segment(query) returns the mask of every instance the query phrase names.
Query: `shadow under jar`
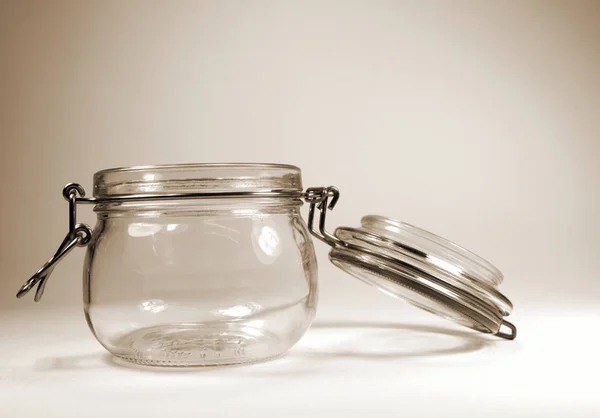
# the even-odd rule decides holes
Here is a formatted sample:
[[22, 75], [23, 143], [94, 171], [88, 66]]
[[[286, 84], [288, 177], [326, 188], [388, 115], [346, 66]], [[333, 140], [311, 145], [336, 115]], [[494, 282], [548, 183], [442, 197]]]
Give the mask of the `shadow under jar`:
[[[106, 170], [94, 175], [94, 197], [99, 199], [144, 194], [160, 195], [187, 193], [194, 191], [218, 196], [209, 199], [151, 200], [101, 203], [94, 206], [98, 219], [88, 246], [83, 276], [85, 313], [89, 326], [100, 343], [114, 355], [139, 364], [180, 366], [230, 364], [257, 361], [277, 356], [287, 351], [302, 337], [314, 318], [317, 300], [317, 266], [313, 246], [300, 212], [301, 199], [284, 195], [302, 191], [300, 170], [292, 165], [188, 165]], [[217, 197], [224, 192], [260, 192], [267, 189], [282, 191], [282, 196]]]

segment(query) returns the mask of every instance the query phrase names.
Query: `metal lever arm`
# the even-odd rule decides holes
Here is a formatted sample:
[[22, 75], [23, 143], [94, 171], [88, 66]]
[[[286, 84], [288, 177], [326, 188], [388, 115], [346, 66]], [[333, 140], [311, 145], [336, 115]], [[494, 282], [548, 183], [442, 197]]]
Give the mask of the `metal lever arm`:
[[69, 231], [56, 252], [20, 289], [16, 296], [20, 298], [27, 294], [37, 283], [38, 285], [34, 299], [37, 302], [41, 299], [48, 279], [56, 265], [62, 259], [76, 246], [84, 246], [88, 244], [91, 238], [92, 230], [87, 224], [76, 224], [76, 205], [78, 196], [84, 197], [85, 193], [84, 189], [80, 185], [73, 183], [69, 183], [63, 190], [63, 195], [69, 203]]
[[[335, 187], [331, 186], [329, 187], [308, 188], [305, 193], [305, 199], [309, 204], [308, 227], [311, 234], [332, 247], [343, 246], [346, 244], [335, 236], [326, 231], [325, 227], [327, 210], [332, 210], [339, 199], [339, 190]], [[314, 227], [315, 208], [320, 209], [319, 225], [318, 230]]]

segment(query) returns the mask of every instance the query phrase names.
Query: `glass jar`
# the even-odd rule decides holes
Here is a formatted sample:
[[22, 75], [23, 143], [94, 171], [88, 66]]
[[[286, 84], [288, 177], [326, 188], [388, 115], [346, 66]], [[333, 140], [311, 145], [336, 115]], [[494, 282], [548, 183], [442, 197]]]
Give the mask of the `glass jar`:
[[[156, 365], [221, 364], [256, 361], [280, 355], [293, 346], [307, 330], [315, 316], [317, 297], [317, 270], [314, 249], [300, 211], [300, 196], [230, 197], [226, 196], [211, 199], [157, 200], [100, 203], [94, 209], [99, 217], [88, 248], [84, 271], [84, 305], [88, 324], [101, 344], [115, 355], [137, 363]], [[192, 190], [213, 193], [233, 191], [258, 192], [268, 189], [294, 193], [302, 191], [300, 170], [290, 165], [198, 165], [139, 168], [101, 171], [94, 176], [94, 195], [99, 198], [141, 194], [174, 194]]]
[[[62, 194], [69, 203], [69, 231], [55, 255], [18, 291], [19, 298], [38, 284], [35, 300], [39, 301], [49, 276], [57, 262], [76, 246], [87, 246], [83, 278], [85, 318], [96, 339], [113, 355], [138, 364], [157, 366], [200, 366], [255, 362], [284, 354], [305, 334], [315, 316], [317, 300], [317, 264], [310, 233], [331, 246], [330, 259], [337, 266], [386, 293], [478, 331], [512, 339], [516, 336], [516, 328], [503, 318], [513, 310], [510, 302], [496, 289], [503, 275], [491, 264], [455, 244], [412, 226], [380, 216], [366, 216], [359, 228], [339, 227], [333, 235], [325, 230], [326, 212], [335, 206], [340, 193], [333, 187], [310, 188], [303, 192], [300, 168], [278, 164], [190, 164], [134, 167], [104, 170], [94, 174], [94, 196], [88, 199], [79, 184], [67, 184]], [[86, 225], [76, 223], [77, 205], [93, 204], [98, 219], [93, 231]], [[308, 226], [299, 211], [303, 201], [309, 202]], [[504, 325], [511, 333], [500, 331]]]

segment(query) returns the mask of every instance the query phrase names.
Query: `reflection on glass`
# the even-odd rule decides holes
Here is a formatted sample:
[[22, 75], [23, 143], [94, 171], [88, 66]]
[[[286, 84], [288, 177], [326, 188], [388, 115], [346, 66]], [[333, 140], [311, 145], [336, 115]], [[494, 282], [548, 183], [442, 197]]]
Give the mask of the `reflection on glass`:
[[258, 241], [260, 247], [265, 254], [272, 256], [278, 252], [279, 248], [279, 244], [280, 240], [276, 230], [268, 226], [263, 226], [260, 233]]
[[142, 302], [139, 306], [140, 310], [145, 312], [158, 313], [163, 311], [167, 308], [167, 304], [162, 300], [158, 299], [153, 299], [155, 300], [149, 300]]
[[128, 225], [128, 234], [133, 237], [144, 237], [153, 235], [157, 233], [161, 230], [163, 226], [159, 224], [155, 224], [140, 222], [136, 222]]

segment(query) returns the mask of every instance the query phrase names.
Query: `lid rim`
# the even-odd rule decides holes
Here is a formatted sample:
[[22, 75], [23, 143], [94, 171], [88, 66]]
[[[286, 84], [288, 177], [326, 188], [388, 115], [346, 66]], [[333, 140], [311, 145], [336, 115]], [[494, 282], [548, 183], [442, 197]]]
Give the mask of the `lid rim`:
[[[457, 287], [451, 283], [447, 283], [443, 277], [438, 277], [423, 269], [426, 267], [434, 270], [445, 276], [446, 275], [459, 279], [465, 279], [469, 281], [468, 283], [462, 281], [463, 285], [479, 294], [484, 293], [490, 293], [484, 297], [492, 297], [497, 299], [503, 304], [500, 306], [493, 302], [489, 302], [506, 314], [510, 314], [513, 308], [512, 302], [492, 285], [478, 278], [466, 273], [463, 269], [459, 274], [442, 268], [436, 264], [429, 262], [427, 257], [431, 255], [413, 247], [381, 235], [355, 228], [347, 227], [338, 227], [335, 232], [336, 236], [347, 244], [356, 248], [355, 250], [368, 252], [368, 250], [358, 245], [350, 243], [347, 237], [343, 237], [341, 233], [347, 232], [351, 234], [358, 234], [372, 238], [373, 240], [392, 245], [394, 251], [398, 250], [396, 247], [407, 250], [410, 254], [406, 254], [400, 250], [398, 256], [410, 258], [413, 262], [400, 259], [393, 259], [394, 262], [407, 263], [417, 270], [444, 282], [449, 286]], [[386, 254], [375, 253], [378, 256], [393, 257]], [[358, 241], [364, 241], [359, 238], [355, 236], [351, 237]], [[368, 245], [376, 245], [376, 244], [365, 240]], [[422, 259], [412, 258], [413, 255]]]
[[[378, 265], [380, 263], [384, 264], [388, 273], [394, 276], [391, 281], [395, 283], [408, 281], [412, 284], [417, 284], [432, 291], [437, 295], [440, 295], [454, 303], [471, 310], [478, 311], [479, 314], [494, 321], [500, 321], [505, 316], [501, 310], [492, 302], [476, 296], [424, 271], [414, 267], [409, 264], [392, 258], [388, 256], [371, 252], [362, 248], [350, 245], [349, 247], [333, 249], [330, 253], [330, 258], [340, 256], [348, 255], [357, 259], [366, 264]], [[410, 277], [411, 273], [417, 277], [429, 282], [432, 286]], [[441, 287], [443, 291], [436, 289], [436, 287]], [[368, 260], [360, 260], [359, 256]]]
[[[498, 284], [502, 283], [504, 277], [501, 271], [492, 263], [488, 260], [478, 255], [453, 241], [431, 232], [411, 224], [386, 217], [378, 215], [366, 215], [361, 220], [361, 225], [365, 228], [365, 224], [371, 223], [378, 224], [387, 224], [413, 235], [420, 239], [423, 239], [435, 246], [441, 247], [449, 251], [455, 256], [466, 258], [470, 262], [475, 264], [487, 271], [495, 278], [494, 282]], [[408, 240], [409, 236], [404, 238]], [[418, 249], [425, 250], [423, 248]]]
[[[430, 288], [421, 283], [410, 280], [400, 273], [384, 270], [371, 260], [365, 261], [347, 252], [343, 252], [335, 253], [335, 249], [330, 252], [329, 257], [333, 264], [350, 274], [356, 277], [353, 273], [339, 266], [338, 263], [348, 263], [368, 272], [374, 274], [399, 286], [426, 297], [431, 300], [441, 304], [462, 316], [468, 318], [475, 326], [470, 326], [460, 322], [455, 319], [446, 317], [439, 312], [435, 312], [418, 305], [418, 307], [459, 324], [468, 327], [477, 331], [492, 334], [498, 331], [502, 322], [502, 318], [492, 314], [493, 319], [461, 303], [447, 295]], [[395, 296], [406, 301], [414, 305], [414, 302], [404, 297]], [[365, 253], [366, 258], [378, 256]], [[375, 287], [380, 287], [374, 284]]]

